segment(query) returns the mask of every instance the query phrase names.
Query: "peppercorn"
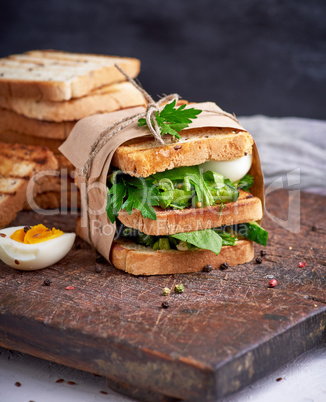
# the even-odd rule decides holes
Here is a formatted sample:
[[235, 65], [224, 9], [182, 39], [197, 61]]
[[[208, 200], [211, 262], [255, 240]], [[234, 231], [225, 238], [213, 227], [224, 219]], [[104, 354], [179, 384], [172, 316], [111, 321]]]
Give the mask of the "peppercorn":
[[101, 273], [102, 271], [102, 267], [98, 265], [96, 265], [95, 270], [96, 273]]
[[313, 225], [311, 228], [311, 231], [315, 231], [314, 232], [318, 230], [317, 226]]
[[25, 233], [28, 233], [26, 232], [32, 228], [29, 226], [25, 226], [24, 229], [23, 229]]
[[169, 303], [167, 301], [163, 301], [165, 302], [162, 302], [161, 306], [163, 307], [161, 308], [167, 309], [169, 307]]
[[52, 282], [50, 279], [45, 279], [44, 282], [45, 287], [46, 286], [50, 286]]
[[220, 270], [225, 270], [229, 268], [229, 264], [226, 262], [222, 263], [220, 266]]
[[268, 285], [268, 287], [272, 288], [276, 286], [277, 286], [277, 282], [276, 279], [271, 279]]
[[205, 265], [203, 268], [203, 272], [210, 272], [214, 269], [213, 268], [212, 266], [208, 264], [209, 265]]
[[260, 253], [261, 257], [267, 256], [265, 255], [267, 254], [266, 250], [261, 250]]
[[256, 263], [259, 264], [261, 264], [263, 261], [261, 257], [257, 257], [256, 259]]

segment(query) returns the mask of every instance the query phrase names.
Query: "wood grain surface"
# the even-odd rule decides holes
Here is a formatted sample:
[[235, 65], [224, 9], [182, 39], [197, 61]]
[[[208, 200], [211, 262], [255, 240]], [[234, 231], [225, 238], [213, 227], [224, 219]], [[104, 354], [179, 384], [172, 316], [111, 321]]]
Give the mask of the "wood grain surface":
[[[62, 261], [51, 267], [36, 272], [22, 272], [14, 270], [0, 263], [0, 345], [107, 377], [109, 385], [122, 392], [141, 400], [173, 400], [178, 399], [209, 400], [231, 394], [267, 374], [311, 348], [326, 341], [326, 242], [326, 198], [301, 192], [301, 220], [299, 233], [288, 232], [273, 221], [273, 216], [287, 220], [287, 210], [291, 194], [286, 191], [277, 191], [267, 197], [267, 215], [262, 225], [269, 230], [269, 245], [265, 248], [256, 245], [256, 257], [263, 248], [267, 253], [260, 265], [256, 261], [222, 271], [152, 277], [134, 277], [117, 270], [104, 261], [82, 239], [77, 239], [73, 249]], [[42, 216], [32, 212], [22, 212], [12, 225], [29, 225], [41, 222], [69, 231], [74, 231], [77, 215]], [[162, 296], [162, 288], [184, 284], [185, 293]], [[274, 288], [269, 288], [268, 283], [273, 276], [279, 284]], [[169, 308], [162, 309], [162, 301], [169, 301]], [[51, 279], [51, 286], [44, 286], [44, 279]], [[307, 262], [303, 268], [299, 268], [299, 262]], [[73, 286], [74, 290], [66, 290], [66, 286]]]

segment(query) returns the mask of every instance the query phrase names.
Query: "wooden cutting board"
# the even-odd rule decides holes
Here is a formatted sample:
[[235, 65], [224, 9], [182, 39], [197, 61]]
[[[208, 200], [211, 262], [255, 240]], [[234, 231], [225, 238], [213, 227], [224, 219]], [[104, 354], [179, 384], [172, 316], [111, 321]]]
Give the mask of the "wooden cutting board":
[[[0, 263], [0, 345], [107, 377], [110, 385], [121, 392], [142, 400], [213, 399], [235, 392], [326, 340], [326, 218], [326, 197], [301, 193], [301, 224], [299, 233], [292, 233], [274, 222], [275, 217], [286, 220], [291, 194], [285, 191], [274, 191], [267, 199], [267, 210], [272, 219], [266, 215], [263, 224], [269, 231], [269, 244], [262, 264], [253, 262], [224, 271], [151, 277], [134, 277], [117, 270], [106, 263], [85, 243], [79, 239], [67, 257], [52, 267], [34, 272], [22, 272], [14, 270]], [[70, 231], [74, 230], [77, 215], [45, 216], [23, 211], [15, 220], [14, 225], [29, 225], [41, 222]], [[163, 287], [171, 288], [180, 283], [184, 285], [185, 293], [161, 296]], [[268, 282], [273, 276], [278, 280], [277, 288], [268, 288]], [[170, 306], [167, 310], [161, 307], [162, 301], [168, 301]], [[44, 279], [52, 280], [51, 286], [43, 286]], [[261, 246], [256, 246], [256, 256], [260, 255]], [[306, 266], [299, 268], [299, 262], [306, 262]], [[75, 290], [66, 290], [66, 286], [73, 286]]]

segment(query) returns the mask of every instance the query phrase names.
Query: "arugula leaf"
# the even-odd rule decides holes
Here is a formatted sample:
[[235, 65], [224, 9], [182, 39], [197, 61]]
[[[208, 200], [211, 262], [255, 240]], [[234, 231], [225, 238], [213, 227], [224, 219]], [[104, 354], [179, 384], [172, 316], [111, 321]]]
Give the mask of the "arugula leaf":
[[245, 191], [249, 191], [249, 190], [254, 184], [254, 179], [252, 175], [248, 174], [247, 173], [244, 177], [237, 182], [234, 182], [233, 184], [236, 188], [241, 189]]
[[[176, 108], [176, 99], [173, 102], [166, 104], [164, 108], [160, 112], [156, 112], [155, 117], [159, 127], [160, 127], [162, 136], [169, 134], [179, 139], [180, 137], [179, 132], [188, 127], [192, 120], [196, 119], [201, 112], [202, 111], [194, 108], [186, 108], [186, 103]], [[142, 126], [147, 125], [146, 119], [142, 118], [138, 120], [138, 126]]]
[[171, 237], [175, 238], [180, 240], [191, 244], [199, 248], [206, 249], [211, 251], [218, 255], [220, 253], [222, 246], [222, 239], [214, 230], [210, 229], [198, 231], [183, 233], [179, 233], [171, 235]]

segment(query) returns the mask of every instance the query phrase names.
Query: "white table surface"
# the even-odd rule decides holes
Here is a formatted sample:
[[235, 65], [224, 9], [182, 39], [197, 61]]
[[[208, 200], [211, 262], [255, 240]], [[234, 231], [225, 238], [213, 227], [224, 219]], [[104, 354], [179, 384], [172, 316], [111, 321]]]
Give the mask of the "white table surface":
[[[300, 189], [309, 190], [326, 195], [326, 121], [292, 118], [270, 118], [263, 116], [238, 118], [244, 127], [253, 134], [259, 148], [266, 184], [270, 184], [279, 177], [300, 167]], [[91, 402], [104, 401], [125, 402], [133, 400], [120, 395], [112, 391], [107, 387], [105, 378], [100, 377], [16, 352], [11, 352], [5, 349], [0, 348], [0, 402]], [[302, 355], [291, 363], [280, 368], [271, 374], [239, 392], [223, 400], [223, 402], [238, 401], [265, 402], [326, 402], [326, 343], [319, 347]], [[64, 382], [56, 383], [57, 379], [64, 379]], [[69, 385], [67, 381], [74, 381], [75, 385]], [[16, 386], [15, 382], [19, 382], [22, 386]], [[278, 377], [283, 380], [277, 381]]]
[[[0, 348], [0, 402], [7, 402], [97, 402], [102, 401], [123, 402], [134, 400], [116, 393], [107, 387], [105, 378], [33, 357], [20, 353]], [[326, 343], [304, 354], [289, 364], [280, 368], [274, 372], [237, 393], [221, 400], [225, 402], [322, 402], [326, 402]], [[67, 381], [74, 381], [75, 385], [69, 385]], [[56, 383], [59, 379], [65, 380], [64, 382]], [[15, 386], [16, 382], [20, 382], [21, 386]], [[283, 380], [277, 381], [280, 377]], [[106, 393], [102, 395], [101, 391]]]

